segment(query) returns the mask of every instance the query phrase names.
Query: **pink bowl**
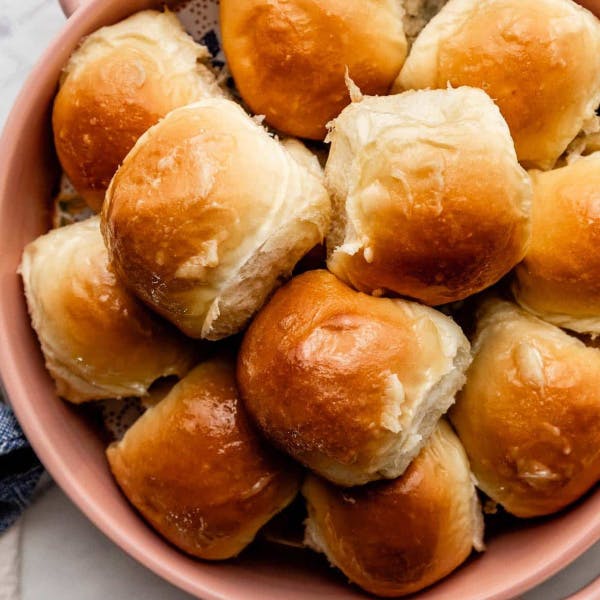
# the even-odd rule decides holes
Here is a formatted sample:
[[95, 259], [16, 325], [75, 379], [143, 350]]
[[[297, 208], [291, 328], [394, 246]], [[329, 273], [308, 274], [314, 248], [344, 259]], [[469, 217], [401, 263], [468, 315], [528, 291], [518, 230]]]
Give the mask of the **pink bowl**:
[[[0, 278], [0, 372], [18, 418], [45, 467], [80, 509], [112, 540], [139, 561], [180, 588], [205, 599], [254, 599], [359, 598], [365, 595], [345, 583], [319, 559], [300, 552], [255, 548], [236, 560], [223, 564], [207, 564], [188, 558], [160, 538], [140, 518], [121, 495], [108, 470], [101, 436], [81, 411], [58, 400], [44, 365], [37, 341], [31, 329], [19, 277], [16, 272], [24, 245], [48, 229], [48, 202], [59, 173], [52, 147], [49, 114], [61, 68], [82, 36], [141, 9], [157, 5], [150, 0], [95, 0], [78, 9], [32, 72], [11, 113], [0, 144]], [[600, 489], [595, 490], [571, 509], [551, 519], [529, 521], [494, 534], [489, 541], [487, 552], [419, 596], [426, 600], [456, 598], [471, 600], [512, 598], [548, 578], [600, 539]], [[587, 0], [586, 5], [600, 14], [600, 0]], [[591, 595], [582, 592], [577, 598], [597, 598], [600, 591], [589, 590]], [[77, 0], [62, 0], [66, 8], [74, 10]]]

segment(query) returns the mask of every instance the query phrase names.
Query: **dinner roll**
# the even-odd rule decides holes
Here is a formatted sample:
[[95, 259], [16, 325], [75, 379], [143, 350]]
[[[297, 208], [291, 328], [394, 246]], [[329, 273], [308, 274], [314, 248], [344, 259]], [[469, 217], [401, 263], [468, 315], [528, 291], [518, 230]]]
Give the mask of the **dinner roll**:
[[171, 375], [184, 376], [197, 359], [193, 345], [174, 328], [152, 313], [126, 290], [108, 267], [108, 257], [99, 229], [99, 218], [95, 218], [51, 231], [26, 246], [20, 268], [32, 323], [40, 341], [47, 367], [56, 383], [58, 394], [71, 402], [79, 403], [87, 400], [147, 395], [150, 385], [159, 378]]
[[451, 0], [425, 28], [415, 43], [393, 89], [446, 88], [448, 84], [455, 86], [467, 85], [484, 89], [497, 103], [510, 128], [519, 160], [530, 167], [550, 168], [593, 113], [600, 102], [600, 21], [589, 12], [570, 0]]
[[263, 433], [279, 447], [320, 475], [340, 485], [355, 485], [382, 478], [393, 478], [401, 475], [431, 434], [438, 420], [453, 402], [455, 393], [464, 384], [464, 372], [470, 362], [469, 344], [459, 328], [451, 319], [432, 309], [407, 301], [375, 298], [353, 291], [328, 272], [322, 270], [308, 272], [295, 278], [277, 293], [252, 323], [243, 340], [238, 362], [238, 380], [245, 405]]
[[481, 310], [474, 345], [474, 360], [467, 374], [467, 382], [451, 412], [451, 419], [464, 446], [481, 489], [509, 512], [519, 517], [534, 517], [558, 511], [578, 498], [600, 479], [600, 387], [600, 350], [586, 346], [579, 340], [504, 301], [490, 300]]
[[193, 338], [219, 339], [240, 331], [280, 280], [289, 274], [300, 258], [323, 239], [330, 220], [330, 200], [322, 182], [322, 173], [316, 158], [296, 141], [291, 152], [270, 136], [235, 103], [225, 99], [209, 99], [176, 110], [143, 135], [127, 157], [108, 190], [103, 212], [103, 233], [115, 269], [132, 291]]
[[126, 496], [152, 526], [173, 544], [191, 555], [210, 560], [226, 559], [237, 555], [251, 542], [262, 525], [291, 502], [298, 492], [301, 479], [300, 469], [266, 446], [256, 433], [239, 401], [233, 364], [225, 359], [216, 359], [200, 365], [174, 387], [165, 399], [145, 413], [127, 432], [124, 438], [108, 447], [107, 454], [112, 472]]
[[600, 256], [597, 251], [600, 246], [600, 151], [575, 162], [568, 166], [549, 172], [533, 172], [534, 201], [532, 216], [532, 242], [525, 259], [517, 269], [515, 282], [513, 286], [515, 297], [522, 307], [556, 325], [577, 331], [600, 335]]
[[54, 104], [53, 123], [55, 146], [62, 166], [75, 187], [93, 209], [99, 210], [107, 187], [118, 166], [141, 134], [171, 110], [204, 97], [221, 94], [213, 73], [203, 63], [208, 61], [209, 53], [205, 47], [194, 42], [173, 13], [148, 10], [136, 14], [112, 26], [102, 28], [88, 36], [71, 57], [62, 74], [59, 91]]
[[386, 597], [405, 595], [421, 590], [449, 574], [469, 556], [473, 548], [483, 550], [483, 518], [464, 450], [449, 426], [442, 421], [424, 448], [402, 477], [393, 481], [376, 483], [354, 489], [340, 489], [312, 475], [306, 480], [302, 491], [307, 501], [309, 517], [306, 522], [306, 544], [321, 552], [352, 581], [371, 593]]
[[378, 295], [393, 293], [417, 299], [429, 305], [449, 303], [469, 296], [495, 283], [523, 258], [530, 233], [529, 218], [531, 187], [527, 174], [518, 164], [508, 129], [497, 108], [485, 93], [472, 87], [455, 89], [411, 92], [389, 97], [366, 97], [346, 108], [333, 123], [330, 137], [332, 145], [326, 168], [326, 182], [334, 200], [333, 223], [327, 239], [329, 269], [343, 280], [361, 291]]
[[345, 81], [345, 71], [367, 94], [387, 94], [405, 59], [407, 46], [402, 24], [403, 10], [399, 0], [220, 0], [220, 11], [223, 46], [229, 67], [242, 98], [256, 114], [265, 115], [268, 124], [287, 134], [320, 140], [326, 136], [326, 125], [350, 100]]

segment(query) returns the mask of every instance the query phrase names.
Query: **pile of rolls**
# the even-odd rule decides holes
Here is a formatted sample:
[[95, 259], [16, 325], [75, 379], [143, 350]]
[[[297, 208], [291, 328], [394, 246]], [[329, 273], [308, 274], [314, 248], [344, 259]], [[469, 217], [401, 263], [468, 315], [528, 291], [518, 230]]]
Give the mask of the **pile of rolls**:
[[186, 553], [208, 561], [236, 557], [300, 493], [306, 503], [305, 542], [367, 592], [388, 597], [414, 593], [444, 578], [484, 545], [484, 521], [478, 492], [519, 519], [551, 514], [576, 501], [600, 480], [600, 345], [600, 261], [595, 251], [600, 240], [600, 155], [588, 139], [600, 129], [595, 112], [600, 102], [600, 20], [571, 0], [360, 0], [220, 0], [222, 43], [236, 91], [224, 87], [206, 48], [193, 41], [172, 12], [144, 11], [85, 37], [64, 68], [52, 118], [56, 150], [64, 172], [97, 216], [44, 234], [26, 247], [20, 269], [31, 319], [58, 394], [72, 403], [147, 396], [168, 377], [169, 391], [107, 449], [108, 464], [125, 496], [159, 533]]

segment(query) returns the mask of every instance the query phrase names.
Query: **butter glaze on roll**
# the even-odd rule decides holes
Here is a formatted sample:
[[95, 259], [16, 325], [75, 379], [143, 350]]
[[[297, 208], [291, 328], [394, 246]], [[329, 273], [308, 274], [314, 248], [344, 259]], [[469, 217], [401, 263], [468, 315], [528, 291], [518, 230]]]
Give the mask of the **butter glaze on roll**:
[[529, 215], [532, 191], [526, 172], [519, 166], [507, 126], [491, 99], [481, 90], [463, 87], [456, 89], [408, 92], [390, 97], [366, 97], [348, 106], [332, 124], [330, 138], [332, 145], [326, 168], [326, 183], [333, 200], [333, 221], [327, 240], [329, 270], [360, 291], [377, 295], [395, 294], [417, 299], [429, 305], [438, 305], [463, 299], [494, 284], [524, 257], [530, 233]]
[[600, 151], [589, 156], [581, 158], [568, 166], [548, 172], [531, 172], [534, 194], [532, 218], [532, 242], [524, 261], [517, 268], [513, 290], [517, 301], [522, 307], [553, 324], [582, 333], [589, 333], [595, 336], [600, 335], [600, 210]]
[[484, 89], [497, 103], [510, 128], [519, 160], [529, 167], [550, 169], [600, 103], [600, 23], [594, 15], [570, 0], [451, 0], [425, 28], [413, 46], [394, 88], [397, 92], [406, 89], [437, 88], [466, 85]]
[[470, 361], [469, 344], [458, 326], [449, 318], [430, 308], [411, 302], [370, 297], [352, 290], [327, 271], [310, 271], [294, 279], [277, 293], [256, 317], [244, 337], [238, 360], [238, 381], [244, 404], [264, 435], [279, 447], [320, 475], [340, 485], [358, 485], [376, 479], [397, 477], [404, 471], [431, 434], [438, 420], [453, 402], [455, 393], [464, 384], [464, 372]]
[[321, 552], [352, 581], [367, 591], [380, 596], [393, 597], [417, 592], [446, 576], [460, 565], [471, 553], [472, 549], [483, 550], [483, 518], [465, 453], [459, 441], [448, 425], [442, 420], [426, 445], [401, 478], [387, 482], [379, 482], [353, 489], [340, 489], [312, 475], [308, 476], [302, 491], [307, 501], [308, 511], [305, 540], [308, 545]]
[[290, 150], [273, 138], [235, 103], [222, 99], [209, 99], [176, 110], [142, 136], [113, 180], [107, 194], [103, 212], [102, 230], [115, 270], [130, 289], [189, 336], [215, 340], [239, 332], [283, 277], [288, 276], [299, 259], [323, 239], [330, 220], [330, 200], [322, 182], [322, 172], [315, 157], [297, 141], [287, 141]]
[[126, 496], [155, 529], [176, 546], [194, 556], [211, 560], [227, 559], [237, 555], [252, 541], [260, 527], [292, 501], [299, 490], [301, 479], [300, 469], [268, 446], [260, 439], [246, 415], [236, 389], [234, 364], [224, 359], [215, 359], [197, 367], [175, 386], [165, 399], [145, 413], [127, 432], [123, 439], [108, 448], [107, 455], [112, 472]]
[[519, 517], [534, 517], [554, 513], [578, 499], [600, 479], [600, 350], [586, 346], [579, 340], [525, 312], [511, 303], [490, 299], [481, 310], [473, 346], [474, 360], [467, 374], [467, 382], [450, 414], [452, 422], [464, 446], [480, 488], [509, 512]]
[[39, 338], [47, 367], [56, 383], [58, 395], [76, 404], [89, 400], [148, 395], [148, 389], [155, 380], [165, 376], [186, 374], [197, 359], [195, 347], [171, 325], [152, 313], [122, 285], [108, 267], [108, 257], [99, 229], [99, 217], [51, 231], [26, 246], [20, 268], [33, 327]]
[[106, 189], [117, 168], [142, 133], [173, 109], [209, 96], [222, 95], [213, 74], [205, 64], [210, 56], [205, 47], [193, 41], [173, 13], [148, 10], [136, 14], [112, 26], [102, 28], [87, 37], [71, 57], [62, 74], [60, 88], [54, 104], [53, 123], [55, 145], [62, 166], [76, 189], [93, 209], [100, 210]]
[[351, 101], [344, 80], [347, 68], [351, 78], [368, 94], [386, 95], [404, 63], [407, 48], [402, 19], [404, 11], [399, 0], [221, 0], [220, 14], [223, 45], [229, 67], [242, 97], [255, 114], [265, 115], [268, 124], [286, 134], [320, 140], [326, 136], [326, 124]]

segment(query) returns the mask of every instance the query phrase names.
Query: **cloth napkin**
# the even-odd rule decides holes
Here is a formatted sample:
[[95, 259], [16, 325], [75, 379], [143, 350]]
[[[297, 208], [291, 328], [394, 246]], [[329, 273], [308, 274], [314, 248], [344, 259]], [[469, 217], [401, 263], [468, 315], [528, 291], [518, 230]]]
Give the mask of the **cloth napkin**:
[[20, 532], [20, 524], [15, 522], [29, 503], [43, 473], [43, 468], [30, 446], [21, 429], [10, 407], [3, 402], [3, 391], [0, 385], [0, 600], [19, 600]]
[[24, 435], [11, 409], [7, 404], [0, 403], [0, 534], [17, 520], [22, 511], [26, 508], [30, 501], [43, 472], [43, 468]]

